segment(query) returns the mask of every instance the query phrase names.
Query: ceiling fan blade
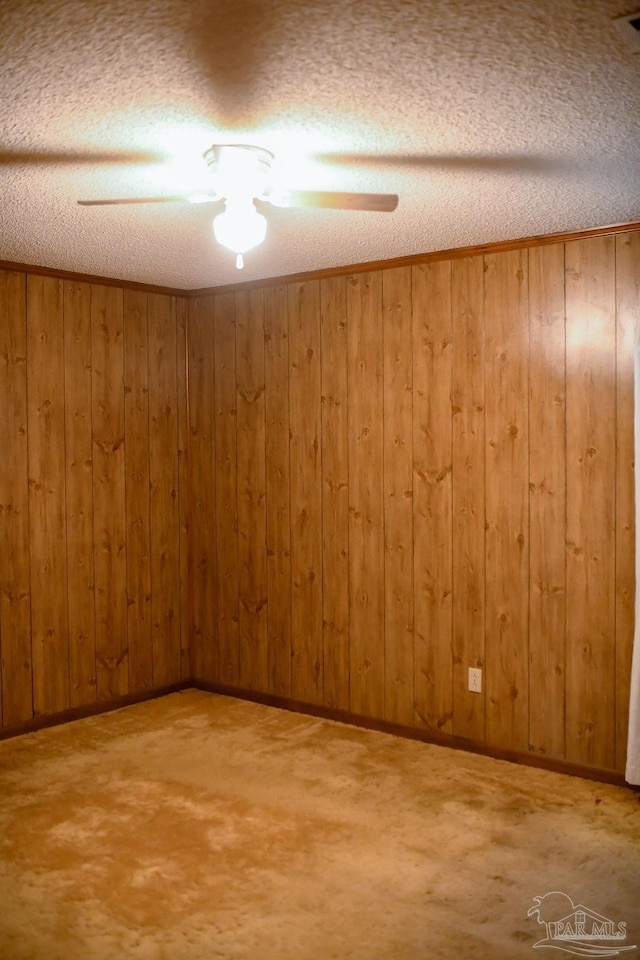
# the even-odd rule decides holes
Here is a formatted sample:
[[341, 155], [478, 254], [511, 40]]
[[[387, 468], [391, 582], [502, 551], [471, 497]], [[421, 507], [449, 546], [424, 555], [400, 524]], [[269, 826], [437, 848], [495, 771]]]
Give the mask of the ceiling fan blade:
[[118, 205], [170, 202], [188, 202], [188, 197], [184, 196], [164, 196], [162, 197], [125, 198], [90, 200], [78, 200], [78, 205], [89, 206]]
[[227, 131], [255, 128], [262, 114], [264, 101], [268, 96], [271, 62], [277, 59], [284, 42], [282, 30], [282, 14], [278, 5], [266, 3], [262, 0], [226, 0], [226, 2], [191, 4], [192, 11], [186, 25], [188, 43], [204, 80], [208, 80], [210, 88], [209, 96], [215, 125]]
[[391, 212], [395, 210], [398, 204], [398, 196], [394, 194], [380, 194], [316, 191], [287, 191], [283, 205], [290, 207], [303, 207], [348, 210], [379, 212]]
[[376, 154], [342, 153], [336, 152], [316, 155], [316, 159], [324, 163], [349, 166], [392, 167], [416, 169], [441, 169], [514, 173], [533, 173], [558, 172], [564, 165], [560, 158], [527, 154], [494, 155], [490, 154], [461, 155], [451, 154]]
[[178, 195], [174, 196], [144, 197], [89, 200], [81, 200], [77, 201], [79, 205], [88, 206], [139, 204], [171, 202], [179, 202], [192, 204], [211, 203], [220, 202], [220, 198], [215, 196], [197, 195], [192, 196], [184, 195]]
[[165, 159], [162, 155], [148, 151], [90, 151], [86, 152], [50, 150], [34, 151], [14, 149], [0, 149], [0, 166], [14, 165], [19, 166], [31, 165], [94, 164], [98, 165], [107, 164], [145, 164], [156, 163]]

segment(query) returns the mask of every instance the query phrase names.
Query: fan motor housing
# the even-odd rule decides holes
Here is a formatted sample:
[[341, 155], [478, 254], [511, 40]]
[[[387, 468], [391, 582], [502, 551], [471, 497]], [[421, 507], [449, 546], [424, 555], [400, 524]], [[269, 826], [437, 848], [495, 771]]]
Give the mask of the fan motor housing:
[[252, 145], [238, 144], [217, 144], [210, 147], [203, 155], [212, 174], [217, 194], [223, 197], [240, 192], [253, 197], [263, 197], [267, 189], [268, 180], [274, 155], [266, 149]]

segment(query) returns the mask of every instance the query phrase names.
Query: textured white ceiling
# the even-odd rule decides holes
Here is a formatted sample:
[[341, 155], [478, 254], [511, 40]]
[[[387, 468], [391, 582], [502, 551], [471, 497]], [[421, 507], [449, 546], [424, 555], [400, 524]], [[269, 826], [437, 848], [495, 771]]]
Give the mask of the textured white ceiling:
[[[615, 17], [635, 11], [625, 0], [283, 0], [0, 0], [0, 259], [190, 289], [559, 231], [576, 230], [640, 219], [640, 60], [612, 23]], [[401, 200], [394, 214], [271, 209], [266, 244], [247, 256], [244, 273], [236, 272], [233, 257], [212, 240], [212, 207], [172, 204], [84, 208], [75, 200], [191, 192], [208, 184], [202, 152], [213, 143], [248, 142], [274, 151], [279, 177], [293, 188], [396, 192]]]

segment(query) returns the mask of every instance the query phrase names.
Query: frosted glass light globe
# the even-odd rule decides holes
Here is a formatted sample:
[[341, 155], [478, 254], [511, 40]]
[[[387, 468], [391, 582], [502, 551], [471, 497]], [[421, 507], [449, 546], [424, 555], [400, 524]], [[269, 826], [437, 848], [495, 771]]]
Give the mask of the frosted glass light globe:
[[245, 253], [259, 245], [265, 240], [267, 224], [266, 218], [257, 211], [252, 200], [246, 201], [235, 201], [229, 198], [225, 210], [214, 219], [213, 224], [214, 236], [219, 243], [239, 256], [238, 266], [242, 265], [241, 257]]

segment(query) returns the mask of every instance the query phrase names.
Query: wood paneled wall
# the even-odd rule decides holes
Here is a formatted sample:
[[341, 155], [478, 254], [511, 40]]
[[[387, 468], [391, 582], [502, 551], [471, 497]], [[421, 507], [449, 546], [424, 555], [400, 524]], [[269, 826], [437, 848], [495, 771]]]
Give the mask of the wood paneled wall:
[[[279, 696], [605, 769], [624, 768], [634, 601], [633, 416], [632, 345], [639, 303], [640, 233], [598, 237], [209, 296], [188, 301], [193, 663], [195, 678]], [[116, 456], [98, 465], [94, 494], [102, 511], [106, 482], [122, 485]], [[46, 447], [33, 452], [57, 490], [64, 483], [54, 454]], [[483, 668], [483, 693], [467, 691], [469, 666]], [[55, 509], [55, 495], [31, 491], [35, 510]], [[35, 544], [44, 565], [58, 548], [44, 536]], [[100, 558], [110, 577], [118, 577], [117, 558]], [[25, 539], [24, 523], [12, 520], [12, 537]], [[118, 649], [110, 653], [110, 677], [117, 675]], [[66, 609], [54, 609], [49, 618], [56, 626]], [[96, 383], [93, 396], [106, 396], [107, 384]], [[98, 435], [113, 435], [99, 420]]]
[[[638, 316], [640, 232], [600, 236], [190, 298], [5, 270], [0, 273], [0, 705], [4, 728], [66, 710], [154, 690], [190, 677], [517, 750], [611, 770], [624, 770], [634, 606], [633, 339]], [[483, 669], [482, 694], [466, 689], [469, 666]]]
[[162, 687], [189, 677], [187, 512], [186, 302], [183, 298], [0, 270], [0, 638], [1, 665], [0, 708], [4, 727], [74, 708]]

